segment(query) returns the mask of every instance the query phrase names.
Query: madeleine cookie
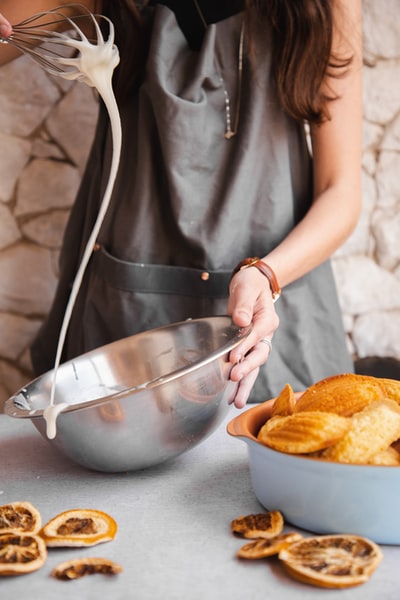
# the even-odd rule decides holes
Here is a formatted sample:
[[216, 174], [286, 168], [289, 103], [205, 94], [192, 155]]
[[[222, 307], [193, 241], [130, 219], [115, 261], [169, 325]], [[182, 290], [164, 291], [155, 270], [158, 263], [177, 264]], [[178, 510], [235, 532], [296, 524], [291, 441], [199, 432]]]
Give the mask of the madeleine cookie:
[[[269, 420], [260, 430], [257, 437], [258, 441], [276, 450], [287, 453], [300, 454], [311, 453], [319, 451], [330, 446], [339, 440], [349, 431], [351, 424], [351, 420], [347, 418], [333, 413], [314, 411], [307, 411], [284, 417], [276, 417]], [[275, 426], [272, 420], [276, 419]]]
[[296, 403], [295, 396], [294, 392], [290, 384], [286, 384], [285, 386], [277, 397], [273, 405], [271, 413], [271, 418], [277, 415], [282, 416], [287, 416], [292, 414], [295, 410]]
[[336, 375], [322, 380], [309, 387], [299, 399], [296, 405], [295, 412], [310, 411], [319, 411], [332, 412], [344, 416], [351, 416], [355, 413], [360, 411], [373, 402], [385, 396], [384, 389], [380, 379], [368, 376], [344, 373], [344, 374]]
[[394, 400], [381, 400], [373, 403], [351, 417], [352, 426], [343, 438], [322, 453], [322, 457], [337, 462], [360, 464], [367, 463], [376, 455], [389, 447], [395, 441], [400, 437], [400, 407]]

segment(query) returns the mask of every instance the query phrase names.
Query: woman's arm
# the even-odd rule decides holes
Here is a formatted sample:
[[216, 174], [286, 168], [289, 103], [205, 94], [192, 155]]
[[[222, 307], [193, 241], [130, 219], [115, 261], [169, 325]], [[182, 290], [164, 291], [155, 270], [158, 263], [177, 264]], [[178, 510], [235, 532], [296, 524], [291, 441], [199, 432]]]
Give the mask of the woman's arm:
[[[361, 0], [347, 0], [345, 5], [341, 6], [338, 16], [341, 35], [336, 41], [334, 51], [342, 55], [354, 54], [353, 62], [343, 76], [328, 79], [326, 84], [338, 98], [329, 104], [330, 120], [319, 126], [312, 126], [311, 132], [314, 172], [314, 201], [306, 216], [281, 244], [272, 251], [265, 259], [279, 275], [280, 285], [285, 286], [323, 262], [347, 239], [357, 223], [361, 208], [362, 115], [362, 91], [361, 87], [362, 65]], [[349, 24], [355, 24], [351, 33]]]
[[[325, 261], [343, 243], [353, 230], [358, 220], [361, 208], [362, 97], [361, 84], [362, 65], [361, 0], [346, 0], [343, 4], [336, 0], [334, 4], [337, 27], [334, 39], [333, 52], [342, 56], [353, 55], [353, 61], [342, 77], [326, 79], [326, 84], [338, 99], [329, 103], [330, 119], [319, 126], [313, 126], [311, 130], [314, 170], [314, 198], [312, 206], [303, 219], [276, 248], [262, 258], [275, 272], [281, 287], [288, 285]], [[233, 364], [254, 346], [254, 350], [232, 369], [232, 379], [243, 380], [243, 395], [236, 398], [236, 404], [242, 404], [247, 392], [247, 376], [252, 377], [252, 370], [266, 360], [268, 350], [265, 344], [256, 343], [266, 336], [271, 338], [278, 324], [271, 299], [265, 297], [266, 279], [256, 268], [248, 268], [237, 274], [232, 281], [228, 311], [239, 326], [246, 326], [253, 322], [253, 332], [246, 342], [230, 353]]]
[[[70, 0], [35, 0], [35, 2], [28, 0], [0, 0], [0, 34], [4, 37], [8, 37], [11, 33], [11, 24], [16, 24], [29, 17], [35, 14], [55, 8], [64, 4], [68, 4]], [[12, 44], [0, 44], [0, 65], [4, 64], [20, 56], [20, 52], [11, 45]], [[94, 10], [95, 0], [79, 0], [80, 4], [85, 6], [90, 10]], [[69, 7], [65, 7], [65, 14], [70, 15], [74, 14], [74, 9]]]

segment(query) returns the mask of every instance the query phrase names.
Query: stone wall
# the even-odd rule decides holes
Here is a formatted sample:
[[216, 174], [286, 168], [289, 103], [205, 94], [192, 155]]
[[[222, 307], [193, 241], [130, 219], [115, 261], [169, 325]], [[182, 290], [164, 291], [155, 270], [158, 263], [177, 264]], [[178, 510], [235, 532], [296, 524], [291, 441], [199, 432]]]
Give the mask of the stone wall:
[[[82, 84], [72, 84], [50, 77], [27, 57], [23, 57], [0, 69], [0, 409], [5, 399], [32, 378], [28, 348], [49, 307], [56, 287], [58, 253], [64, 228], [84, 167], [96, 120], [97, 104], [91, 89]], [[335, 255], [333, 261], [350, 349], [355, 357], [380, 356], [400, 358], [400, 61], [400, 38], [398, 27], [400, 0], [364, 0], [364, 45], [365, 49], [364, 86], [363, 212], [357, 230]]]

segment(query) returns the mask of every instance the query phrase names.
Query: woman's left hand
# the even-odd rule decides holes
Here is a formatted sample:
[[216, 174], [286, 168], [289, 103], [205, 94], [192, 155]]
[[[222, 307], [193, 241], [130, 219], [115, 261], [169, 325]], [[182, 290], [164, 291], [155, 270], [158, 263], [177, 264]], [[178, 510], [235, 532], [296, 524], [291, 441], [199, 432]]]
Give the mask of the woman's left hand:
[[233, 322], [240, 327], [252, 326], [251, 333], [243, 342], [230, 353], [230, 361], [233, 365], [230, 376], [231, 380], [240, 382], [233, 402], [237, 408], [242, 408], [246, 403], [259, 371], [260, 366], [264, 364], [268, 358], [271, 351], [271, 342], [274, 334], [279, 324], [279, 319], [274, 306], [271, 290], [267, 279], [255, 267], [249, 267], [235, 274], [230, 283], [230, 292], [227, 313], [232, 316]]

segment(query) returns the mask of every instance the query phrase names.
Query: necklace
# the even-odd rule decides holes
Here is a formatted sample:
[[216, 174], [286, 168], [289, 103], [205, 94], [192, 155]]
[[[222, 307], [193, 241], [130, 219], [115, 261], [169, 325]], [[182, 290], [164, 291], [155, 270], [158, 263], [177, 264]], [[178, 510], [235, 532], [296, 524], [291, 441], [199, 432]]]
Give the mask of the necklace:
[[[222, 84], [225, 101], [225, 108], [226, 128], [224, 136], [228, 140], [237, 134], [239, 120], [242, 84], [243, 68], [244, 32], [245, 34], [244, 20], [241, 29], [239, 45], [238, 58], [237, 83], [237, 93], [236, 110], [232, 129], [232, 125], [231, 103], [230, 97], [223, 78], [219, 72], [219, 77]], [[197, 0], [192, 0], [205, 30], [207, 29], [208, 25], [203, 13]]]

